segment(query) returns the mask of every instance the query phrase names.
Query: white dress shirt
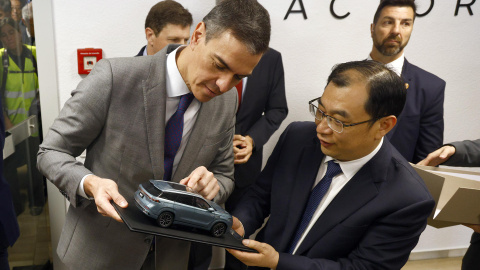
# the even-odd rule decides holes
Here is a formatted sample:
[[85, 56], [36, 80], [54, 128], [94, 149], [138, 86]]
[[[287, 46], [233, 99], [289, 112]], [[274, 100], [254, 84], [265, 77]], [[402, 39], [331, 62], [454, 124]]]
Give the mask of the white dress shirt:
[[[385, 64], [385, 66], [389, 68], [393, 71], [399, 76], [401, 77], [401, 75], [405, 59], [404, 54], [402, 51], [402, 55], [397, 59], [389, 63]], [[373, 60], [370, 55], [367, 58], [367, 60]]]
[[[191, 93], [184, 81], [180, 73], [176, 64], [176, 54], [179, 53], [184, 46], [180, 46], [175, 50], [170, 53], [167, 57], [166, 70], [166, 97], [167, 95], [166, 105], [165, 124], [176, 111], [182, 95]], [[173, 176], [184, 151], [194, 125], [196, 121], [201, 104], [198, 100], [194, 98], [184, 115], [184, 124], [181, 144], [180, 145], [175, 157], [172, 170], [172, 176]], [[82, 179], [76, 193], [83, 197], [91, 199], [86, 194], [84, 190], [84, 180], [89, 175], [85, 175]]]
[[[327, 192], [319, 204], [313, 216], [297, 244], [293, 253], [294, 254], [308, 233], [321, 215], [335, 197], [343, 188], [353, 177], [380, 149], [383, 143], [383, 137], [379, 144], [372, 152], [365, 156], [357, 160], [349, 161], [344, 162], [335, 160], [335, 162], [339, 164], [342, 172], [333, 178], [330, 186]], [[325, 156], [323, 159], [320, 167], [314, 184], [312, 189], [319, 183], [326, 174], [327, 166], [328, 161], [333, 160], [333, 158], [329, 156]]]
[[245, 93], [245, 92], [247, 84], [248, 77], [244, 77], [242, 80], [242, 101]]

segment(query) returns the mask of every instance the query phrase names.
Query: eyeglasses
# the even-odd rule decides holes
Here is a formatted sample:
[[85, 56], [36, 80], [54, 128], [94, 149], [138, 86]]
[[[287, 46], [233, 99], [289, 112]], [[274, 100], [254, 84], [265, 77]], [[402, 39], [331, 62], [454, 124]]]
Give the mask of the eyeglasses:
[[372, 119], [365, 121], [349, 124], [344, 124], [343, 122], [328, 115], [313, 104], [314, 102], [319, 100], [321, 98], [316, 98], [310, 101], [309, 102], [309, 108], [310, 112], [315, 118], [317, 120], [321, 122], [326, 117], [328, 126], [334, 131], [338, 133], [342, 133], [344, 129], [344, 127], [349, 127], [354, 126], [373, 121], [376, 121], [376, 119]]

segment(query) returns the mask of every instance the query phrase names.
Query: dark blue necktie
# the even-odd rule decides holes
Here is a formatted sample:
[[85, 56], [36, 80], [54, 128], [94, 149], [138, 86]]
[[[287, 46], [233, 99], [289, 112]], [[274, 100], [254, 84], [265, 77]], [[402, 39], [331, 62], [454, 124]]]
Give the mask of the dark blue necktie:
[[333, 178], [337, 175], [342, 172], [342, 171], [338, 163], [335, 163], [334, 160], [330, 160], [327, 166], [327, 170], [325, 176], [321, 180], [313, 189], [309, 197], [309, 199], [300, 223], [298, 227], [294, 237], [289, 248], [288, 253], [292, 254], [297, 244], [308, 225], [314, 214], [319, 204], [324, 196], [327, 192], [331, 184]]
[[178, 150], [182, 139], [184, 122], [184, 116], [185, 112], [191, 103], [194, 97], [193, 94], [189, 93], [184, 95], [180, 97], [180, 101], [178, 107], [176, 111], [169, 120], [165, 128], [165, 134], [164, 157], [164, 180], [171, 180], [172, 174], [173, 164], [176, 154]]

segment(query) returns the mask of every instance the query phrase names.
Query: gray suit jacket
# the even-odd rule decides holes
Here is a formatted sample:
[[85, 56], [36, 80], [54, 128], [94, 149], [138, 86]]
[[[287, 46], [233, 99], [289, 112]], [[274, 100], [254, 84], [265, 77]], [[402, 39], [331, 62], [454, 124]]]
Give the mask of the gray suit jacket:
[[[164, 172], [164, 137], [166, 98], [166, 81], [165, 77], [166, 53], [172, 50], [171, 45], [153, 56], [108, 59], [98, 62], [93, 70], [79, 85], [67, 102], [42, 143], [38, 156], [38, 167], [43, 174], [54, 183], [71, 203], [59, 243], [57, 252], [64, 263], [72, 269], [139, 269], [147, 255], [153, 236], [130, 232], [126, 226], [98, 213], [94, 202], [84, 199], [76, 194], [81, 178], [90, 173], [117, 181], [120, 194], [131, 199], [139, 184], [150, 179], [162, 179]], [[176, 182], [187, 176], [198, 166], [204, 166], [214, 174], [221, 187], [215, 201], [224, 202], [233, 189], [233, 140], [237, 96], [234, 91], [230, 91], [202, 105], [184, 153], [172, 180]], [[189, 246], [188, 242], [157, 237], [157, 269], [186, 269]], [[74, 159], [87, 149], [87, 155], [84, 165]]]

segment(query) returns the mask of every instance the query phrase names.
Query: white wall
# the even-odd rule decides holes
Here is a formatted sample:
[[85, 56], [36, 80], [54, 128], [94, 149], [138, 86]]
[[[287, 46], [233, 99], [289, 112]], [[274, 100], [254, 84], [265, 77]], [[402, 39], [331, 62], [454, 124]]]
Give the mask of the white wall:
[[[259, 0], [270, 12], [272, 27], [271, 47], [282, 52], [285, 68], [287, 97], [290, 113], [280, 130], [283, 130], [289, 122], [300, 120], [312, 120], [307, 109], [307, 101], [321, 95], [329, 72], [334, 64], [351, 60], [366, 59], [371, 49], [370, 26], [378, 1], [339, 0], [335, 1], [335, 10], [342, 15], [350, 11], [350, 16], [343, 20], [335, 19], [330, 13], [330, 0], [302, 0], [309, 19], [305, 20], [300, 13], [292, 13], [287, 20], [283, 20], [293, 0]], [[480, 137], [480, 123], [475, 105], [480, 101], [480, 68], [479, 57], [480, 51], [478, 30], [480, 26], [480, 2], [472, 6], [474, 15], [470, 16], [465, 8], [461, 8], [458, 16], [454, 16], [456, 1], [436, 1], [433, 9], [427, 17], [417, 18], [411, 40], [406, 50], [406, 56], [409, 61], [437, 75], [447, 81], [445, 105], [445, 142], [467, 139], [474, 139]], [[69, 98], [70, 94], [82, 78], [77, 72], [76, 49], [88, 47], [103, 48], [105, 57], [134, 56], [145, 43], [144, 30], [144, 21], [149, 9], [157, 0], [120, 2], [111, 0], [101, 1], [89, 0], [75, 1], [51, 0], [53, 4], [53, 17], [55, 36], [56, 56], [53, 60], [57, 62], [58, 94], [61, 106]], [[441, 250], [467, 247], [471, 230], [458, 226], [439, 230], [428, 227], [415, 251]], [[179, 0], [194, 15], [194, 25], [214, 6], [215, 0]], [[430, 4], [430, 0], [417, 0], [420, 14], [425, 12]], [[277, 132], [266, 146], [266, 154], [270, 153], [281, 132]], [[299, 9], [298, 0], [293, 9]]]

